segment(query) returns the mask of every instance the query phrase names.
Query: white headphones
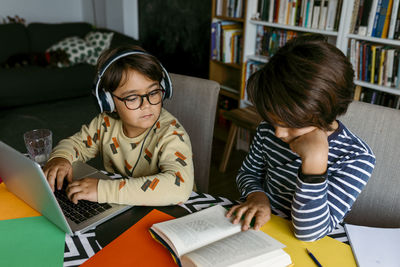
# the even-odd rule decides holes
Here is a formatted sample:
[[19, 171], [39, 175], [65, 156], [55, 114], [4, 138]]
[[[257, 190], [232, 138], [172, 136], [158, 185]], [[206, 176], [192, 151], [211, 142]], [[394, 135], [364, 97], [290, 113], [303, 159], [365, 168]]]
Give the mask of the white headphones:
[[[127, 50], [120, 53], [118, 53], [109, 59], [105, 62], [103, 67], [101, 67], [98, 73], [94, 84], [95, 86], [94, 91], [98, 104], [100, 108], [100, 112], [113, 112], [115, 109], [115, 105], [111, 93], [99, 88], [101, 82], [101, 78], [112, 63], [123, 57], [136, 54], [149, 55], [151, 54], [142, 51], [134, 50]], [[173, 90], [171, 80], [168, 73], [165, 69], [160, 62], [158, 62], [161, 68], [163, 73], [163, 77], [160, 84], [165, 91], [163, 99], [171, 99]]]

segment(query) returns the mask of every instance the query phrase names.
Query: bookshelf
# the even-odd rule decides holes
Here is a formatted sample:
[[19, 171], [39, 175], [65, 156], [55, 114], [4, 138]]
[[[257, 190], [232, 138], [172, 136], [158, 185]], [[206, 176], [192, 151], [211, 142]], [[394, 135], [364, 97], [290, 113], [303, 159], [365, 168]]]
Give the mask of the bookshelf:
[[[355, 80], [356, 87], [355, 92], [355, 100], [393, 107], [400, 108], [400, 5], [398, 0], [282, 0], [278, 1], [270, 0], [248, 0], [243, 2], [243, 18], [234, 19], [243, 26], [243, 51], [241, 57], [241, 64], [225, 64], [214, 60], [210, 60], [210, 78], [219, 82], [222, 86], [221, 94], [237, 101], [237, 105], [242, 108], [252, 105], [248, 99], [245, 90], [245, 83], [251, 72], [255, 71], [265, 64], [273, 53], [273, 49], [260, 46], [260, 43], [265, 43], [265, 35], [269, 38], [275, 34], [280, 38], [274, 48], [275, 49], [283, 45], [287, 40], [301, 34], [316, 33], [326, 36], [328, 41], [340, 49], [349, 59], [352, 63], [356, 73]], [[390, 85], [383, 83], [367, 81], [357, 66], [361, 63], [354, 60], [354, 43], [380, 47], [384, 50], [393, 49], [385, 56], [394, 62], [392, 67], [397, 74], [390, 76], [394, 79]], [[387, 3], [386, 14], [390, 14], [396, 5], [398, 10], [396, 15], [398, 26], [398, 33], [396, 38], [383, 38], [376, 34], [372, 34], [365, 21], [370, 22], [370, 18], [364, 19], [363, 30], [355, 26], [361, 18], [359, 9], [363, 2], [369, 2], [377, 5]], [[307, 23], [304, 18], [303, 5], [311, 3], [319, 8], [319, 19], [314, 23], [310, 17]], [[292, 4], [292, 9], [298, 2], [297, 9], [293, 9], [286, 13], [286, 18], [282, 20], [284, 13], [280, 14], [275, 8], [267, 10], [260, 8], [265, 2], [272, 6], [277, 3], [281, 3], [278, 10], [286, 5]], [[213, 0], [213, 18], [230, 20], [227, 17], [215, 16], [215, 5], [218, 0]], [[372, 94], [383, 95], [378, 97], [379, 101], [373, 101], [367, 97]], [[237, 147], [242, 149], [248, 145], [246, 141], [241, 146], [239, 138]], [[390, 30], [390, 24], [393, 20], [388, 19], [388, 37]], [[336, 5], [336, 9], [329, 9], [329, 4]], [[326, 7], [325, 12], [322, 17], [322, 7]], [[385, 82], [386, 74], [380, 74]], [[271, 39], [267, 39], [267, 43], [271, 45]], [[385, 66], [385, 71], [389, 70], [389, 74], [391, 69]], [[268, 53], [259, 53], [267, 49]], [[246, 136], [246, 134], [239, 133], [239, 136]], [[321, 25], [321, 17], [325, 22]], [[328, 15], [330, 22], [328, 28]], [[360, 54], [356, 54], [358, 59]], [[381, 67], [376, 71], [381, 71]], [[240, 86], [239, 93], [237, 87]], [[394, 57], [391, 56], [396, 53]]]
[[[259, 55], [257, 52], [257, 43], [260, 35], [258, 32], [260, 28], [274, 30], [284, 34], [293, 33], [295, 36], [306, 33], [318, 33], [326, 36], [329, 41], [341, 49], [342, 38], [345, 31], [344, 23], [346, 11], [344, 8], [346, 1], [333, 1], [337, 3], [334, 17], [337, 17], [331, 29], [327, 29], [326, 24], [327, 12], [325, 18], [323, 25], [319, 23], [319, 18], [317, 26], [311, 23], [303, 22], [298, 17], [305, 15], [300, 13], [304, 8], [301, 3], [306, 4], [311, 1], [289, 0], [280, 1], [281, 5], [278, 7], [288, 9], [282, 3], [286, 2], [286, 5], [290, 4], [294, 6], [290, 7], [295, 9], [293, 15], [285, 15], [290, 19], [283, 19], [283, 23], [279, 20], [279, 16], [275, 10], [268, 14], [268, 17], [263, 16], [260, 11], [260, 3], [271, 3], [271, 1], [262, 0], [248, 0], [247, 3], [245, 21], [243, 58], [245, 71], [244, 70], [242, 80], [246, 81], [249, 76], [248, 69], [246, 65], [250, 62], [267, 63], [269, 55]], [[245, 93], [244, 82], [241, 91], [241, 97], [240, 106], [245, 107], [251, 105]], [[318, 5], [324, 5], [327, 11], [329, 1], [314, 1]], [[292, 37], [278, 44], [281, 46]], [[275, 4], [279, 1], [272, 1]], [[296, 13], [298, 8], [299, 13]]]
[[[316, 33], [326, 35], [328, 40], [339, 48], [345, 31], [344, 22], [346, 11], [344, 7], [345, 0], [301, 0], [282, 0], [278, 1], [270, 0], [248, 0], [243, 2], [243, 18], [233, 20], [243, 26], [243, 50], [240, 64], [225, 64], [215, 60], [210, 60], [210, 79], [215, 80], [221, 84], [221, 95], [230, 97], [236, 101], [238, 107], [245, 108], [252, 105], [248, 99], [245, 90], [245, 83], [251, 73], [261, 68], [263, 64], [267, 63], [270, 55], [265, 55], [258, 52], [260, 48], [258, 44], [260, 36], [260, 28], [289, 33], [294, 36], [306, 33]], [[289, 23], [289, 20], [281, 21], [277, 14], [275, 9], [270, 9], [269, 18], [262, 17], [260, 7], [266, 3], [271, 6], [277, 3], [281, 3], [279, 7], [288, 9], [287, 18], [292, 11], [292, 18], [300, 18], [300, 14], [296, 14], [295, 9], [289, 9], [282, 5], [291, 3], [300, 13], [301, 7], [301, 2], [310, 4], [312, 2], [325, 8], [324, 19], [321, 19], [322, 25], [317, 19], [314, 26], [310, 15], [310, 20], [304, 23], [294, 19]], [[236, 149], [248, 150], [251, 136], [246, 128], [238, 128]], [[216, 16], [216, 7], [218, 4], [218, 0], [213, 0], [212, 19], [229, 20], [233, 19], [222, 16]], [[215, 134], [218, 136], [222, 125], [218, 125], [218, 114]], [[328, 28], [328, 14], [333, 14], [330, 19], [330, 23]], [[328, 7], [336, 9], [328, 13]], [[327, 4], [331, 1], [332, 7]], [[274, 20], [270, 14], [275, 15]], [[280, 42], [279, 47], [285, 43]], [[223, 137], [227, 138], [227, 133]], [[312, 14], [311, 10], [308, 14]], [[224, 0], [219, 1], [228, 2]]]
[[[228, 0], [212, 0], [212, 12], [211, 21], [212, 27], [211, 38], [212, 40], [210, 45], [211, 55], [209, 65], [209, 79], [216, 81], [220, 84], [220, 94], [217, 109], [216, 121], [214, 135], [219, 139], [226, 141], [230, 124], [224, 119], [222, 115], [224, 111], [236, 108], [239, 106], [241, 90], [243, 82], [242, 80], [243, 64], [243, 40], [245, 25], [245, 16], [246, 0], [226, 1]], [[230, 48], [226, 48], [224, 41], [236, 34], [238, 39], [235, 39], [235, 44], [231, 44]], [[226, 53], [231, 53], [232, 55], [229, 60], [222, 56]], [[229, 36], [229, 31], [234, 32]]]
[[[374, 104], [382, 105], [398, 109], [400, 106], [400, 92], [399, 85], [400, 73], [394, 71], [400, 69], [398, 55], [398, 51], [394, 56], [386, 51], [390, 50], [396, 51], [400, 49], [400, 39], [394, 38], [394, 31], [390, 37], [390, 25], [395, 29], [395, 23], [399, 23], [400, 17], [400, 8], [398, 0], [377, 0], [371, 1], [370, 6], [365, 6], [364, 1], [358, 0], [354, 0], [346, 2], [346, 18], [344, 21], [344, 27], [343, 40], [341, 44], [342, 51], [346, 53], [353, 65], [355, 72], [355, 83], [357, 86], [355, 96], [355, 100], [367, 102]], [[371, 81], [371, 72], [372, 64], [371, 59], [373, 54], [378, 55], [370, 51], [371, 47], [383, 48], [386, 52], [378, 51], [384, 54], [384, 60], [380, 63], [379, 67], [375, 66], [378, 71], [378, 80]], [[379, 4], [384, 12], [379, 12], [378, 18], [385, 13], [385, 22], [388, 26], [386, 34], [375, 34], [368, 28], [374, 28], [372, 17], [377, 15], [377, 9], [379, 9]], [[361, 26], [366, 29], [360, 30]], [[360, 46], [364, 47], [360, 50]]]

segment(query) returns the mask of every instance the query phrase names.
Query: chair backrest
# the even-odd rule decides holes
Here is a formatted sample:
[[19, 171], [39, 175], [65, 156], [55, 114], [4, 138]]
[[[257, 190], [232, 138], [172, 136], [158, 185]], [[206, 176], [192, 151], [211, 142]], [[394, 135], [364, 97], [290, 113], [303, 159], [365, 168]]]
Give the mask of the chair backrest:
[[178, 119], [189, 135], [191, 141], [193, 153], [194, 169], [195, 181], [198, 191], [206, 193], [208, 191], [211, 155], [215, 117], [219, 91], [220, 87], [218, 83], [209, 80], [182, 75], [174, 74], [170, 74], [173, 87], [173, 98], [164, 102], [164, 107]]
[[376, 157], [376, 165], [371, 177], [366, 186], [355, 202], [350, 213], [345, 217], [345, 222], [361, 225], [380, 227], [400, 227], [400, 110], [354, 101], [350, 106], [346, 114], [339, 119], [354, 133], [366, 142], [372, 149]]

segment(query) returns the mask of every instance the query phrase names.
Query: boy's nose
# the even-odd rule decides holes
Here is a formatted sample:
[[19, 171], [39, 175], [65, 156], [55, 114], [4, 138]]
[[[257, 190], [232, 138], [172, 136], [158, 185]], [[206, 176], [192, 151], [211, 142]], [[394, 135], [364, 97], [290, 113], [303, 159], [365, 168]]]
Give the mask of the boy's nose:
[[279, 138], [286, 138], [288, 135], [288, 130], [286, 128], [280, 127], [276, 127], [275, 130], [275, 135]]
[[143, 109], [151, 105], [146, 97], [144, 97], [142, 101], [142, 104], [140, 108]]

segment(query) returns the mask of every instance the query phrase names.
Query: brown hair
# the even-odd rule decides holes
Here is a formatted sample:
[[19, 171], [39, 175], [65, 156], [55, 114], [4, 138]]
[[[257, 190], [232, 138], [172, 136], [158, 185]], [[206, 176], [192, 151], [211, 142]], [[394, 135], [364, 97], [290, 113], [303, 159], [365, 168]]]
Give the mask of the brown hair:
[[139, 46], [129, 45], [125, 45], [116, 48], [105, 50], [100, 56], [97, 62], [96, 73], [100, 71], [111, 58], [126, 51], [139, 51], [147, 54], [134, 54], [119, 58], [108, 67], [101, 79], [99, 88], [103, 88], [107, 91], [113, 92], [127, 81], [127, 71], [130, 69], [134, 70], [154, 81], [162, 82], [163, 74], [162, 69], [159, 62], [156, 57], [146, 53], [144, 49]]
[[337, 116], [345, 113], [353, 98], [354, 88], [353, 78], [354, 74], [351, 64], [342, 52], [333, 45], [328, 43], [323, 35], [304, 35], [290, 40], [281, 48], [277, 52], [262, 69], [253, 74], [246, 83], [249, 97], [259, 113], [266, 121], [275, 121], [270, 117], [277, 118], [289, 128], [301, 128], [311, 126], [315, 126], [321, 129], [330, 130], [330, 124], [335, 120]]

